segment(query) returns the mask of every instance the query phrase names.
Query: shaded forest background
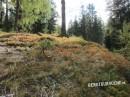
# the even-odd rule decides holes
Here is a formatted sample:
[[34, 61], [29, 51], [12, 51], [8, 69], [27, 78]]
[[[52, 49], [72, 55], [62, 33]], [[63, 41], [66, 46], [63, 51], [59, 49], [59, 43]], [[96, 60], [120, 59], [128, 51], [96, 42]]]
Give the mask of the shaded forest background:
[[[104, 45], [109, 49], [113, 51], [122, 52], [127, 52], [128, 48], [129, 48], [130, 34], [130, 1], [128, 0], [110, 0], [106, 1], [108, 6], [107, 9], [111, 14], [110, 13], [109, 19], [107, 24], [104, 24], [102, 20], [97, 14], [95, 8], [94, 4], [90, 4], [85, 6], [81, 6], [80, 16], [76, 18], [75, 19], [74, 21], [70, 21], [70, 24], [66, 34], [69, 36], [73, 36], [73, 35], [82, 37], [86, 40], [96, 42], [100, 44]], [[0, 0], [0, 30], [6, 32], [10, 33], [11, 32], [15, 32], [20, 33], [18, 32], [41, 33], [63, 33], [61, 32], [61, 28], [57, 23], [58, 14], [56, 11], [56, 6], [53, 0], [32, 0], [34, 1], [26, 0]]]

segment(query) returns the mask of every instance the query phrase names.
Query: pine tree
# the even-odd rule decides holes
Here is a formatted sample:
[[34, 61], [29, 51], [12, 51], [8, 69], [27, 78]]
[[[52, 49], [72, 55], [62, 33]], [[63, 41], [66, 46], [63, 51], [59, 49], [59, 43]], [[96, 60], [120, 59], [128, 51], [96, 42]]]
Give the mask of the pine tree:
[[93, 37], [92, 36], [92, 41], [96, 42], [100, 44], [103, 44], [104, 42], [104, 30], [103, 26], [104, 28], [102, 21], [96, 16], [94, 19], [93, 30], [94, 30], [92, 35]]
[[52, 0], [51, 3], [51, 17], [48, 21], [48, 26], [47, 30], [48, 28], [48, 33], [51, 33], [55, 31], [56, 29], [56, 25], [58, 13], [57, 13], [55, 8], [56, 6], [54, 2]]
[[[48, 32], [48, 30], [50, 30], [49, 32], [51, 32], [55, 30], [56, 16], [55, 8], [54, 7], [52, 8], [51, 0], [4, 0], [4, 2], [6, 6], [7, 7], [4, 7], [3, 11], [1, 7], [2, 3], [3, 0], [0, 0], [0, 24], [2, 24], [4, 18], [4, 26], [3, 26], [5, 31], [10, 31], [10, 29], [12, 29], [18, 32], [20, 31], [31, 32], [37, 33], [38, 32]], [[3, 13], [1, 12], [6, 12], [4, 16]]]
[[111, 34], [111, 44], [112, 48], [116, 49], [120, 49], [125, 46], [125, 40], [123, 36], [121, 31], [119, 30], [114, 30]]
[[81, 14], [80, 27], [81, 27], [80, 30], [84, 39], [88, 39], [87, 38], [86, 25], [87, 25], [86, 18], [86, 12], [84, 8], [84, 6], [82, 6], [81, 9]]
[[73, 21], [70, 27], [68, 32], [77, 36], [81, 36], [86, 40], [96, 42], [102, 44], [103, 44], [104, 38], [104, 33], [103, 24], [101, 20], [96, 14], [96, 12], [93, 4], [89, 4], [87, 7], [87, 9], [84, 9], [84, 6], [82, 6], [81, 11], [81, 18], [79, 20], [75, 20], [74, 23]]
[[51, 6], [50, 1], [46, 0], [32, 0], [34, 1], [26, 0], [22, 0], [21, 3], [21, 8], [22, 14], [19, 24], [20, 22], [20, 25], [24, 31], [33, 32], [35, 33], [40, 32], [47, 32], [47, 30], [48, 20], [50, 19], [51, 11]]
[[109, 29], [111, 34], [109, 36], [110, 36], [109, 39], [108, 39], [108, 35], [107, 37], [106, 35], [106, 43], [108, 43], [109, 43], [109, 41], [107, 42], [107, 40], [110, 40], [111, 40], [111, 48], [118, 49], [120, 49], [126, 46], [128, 41], [126, 40], [127, 38], [127, 34], [129, 29], [125, 27], [127, 26], [130, 21], [129, 17], [130, 15], [130, 1], [128, 0], [109, 0], [108, 4], [108, 8], [111, 13], [111, 14], [108, 25], [109, 25], [109, 26], [108, 30]]
[[120, 30], [121, 29], [123, 33], [123, 25], [124, 21], [130, 22], [128, 21], [130, 21], [129, 16], [130, 18], [130, 1], [128, 0], [109, 0], [108, 3], [108, 8], [110, 11], [112, 16], [111, 16], [113, 20], [115, 27]]
[[81, 36], [80, 29], [80, 24], [79, 23], [75, 18], [74, 22], [71, 22], [68, 30], [69, 35]]

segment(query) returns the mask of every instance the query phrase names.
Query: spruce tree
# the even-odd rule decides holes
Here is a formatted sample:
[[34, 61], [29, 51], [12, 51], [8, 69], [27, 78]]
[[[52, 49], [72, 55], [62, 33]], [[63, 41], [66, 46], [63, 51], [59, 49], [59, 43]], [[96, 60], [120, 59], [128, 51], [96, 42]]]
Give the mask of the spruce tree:
[[104, 32], [103, 25], [102, 21], [96, 14], [95, 8], [93, 4], [89, 4], [87, 7], [87, 9], [84, 8], [84, 6], [82, 6], [81, 13], [81, 18], [78, 20], [76, 20], [73, 22], [72, 23], [71, 27], [70, 27], [68, 32], [70, 33], [70, 32], [77, 36], [81, 36], [86, 40], [96, 42], [102, 44], [103, 44], [104, 38]]
[[125, 40], [122, 34], [121, 30], [114, 30], [111, 34], [111, 45], [113, 49], [120, 49], [124, 47], [125, 45]]

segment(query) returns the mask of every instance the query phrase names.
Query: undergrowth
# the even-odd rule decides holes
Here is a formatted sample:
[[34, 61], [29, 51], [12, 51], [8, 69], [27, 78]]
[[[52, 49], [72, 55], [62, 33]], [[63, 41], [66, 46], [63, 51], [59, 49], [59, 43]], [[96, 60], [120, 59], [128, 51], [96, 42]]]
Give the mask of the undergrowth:
[[[97, 44], [88, 42], [80, 38], [80, 39], [75, 37], [65, 38], [58, 37], [51, 35], [43, 35], [33, 47], [32, 45], [33, 48], [25, 52], [25, 58], [24, 62], [14, 63], [9, 63], [3, 66], [0, 71], [5, 73], [0, 78], [0, 93], [2, 96], [3, 92], [1, 91], [6, 91], [6, 93], [14, 93], [16, 97], [129, 97], [130, 91], [130, 77], [130, 73], [129, 62], [123, 57], [119, 55], [116, 55], [110, 52], [101, 46]], [[114, 80], [125, 81], [126, 85], [113, 86], [99, 87], [94, 87], [92, 88], [88, 87], [88, 83], [93, 82], [116, 81]], [[35, 39], [29, 36], [25, 37], [27, 38], [21, 38], [21, 40], [32, 41], [31, 43], [33, 43]], [[15, 39], [18, 40], [20, 39]]]

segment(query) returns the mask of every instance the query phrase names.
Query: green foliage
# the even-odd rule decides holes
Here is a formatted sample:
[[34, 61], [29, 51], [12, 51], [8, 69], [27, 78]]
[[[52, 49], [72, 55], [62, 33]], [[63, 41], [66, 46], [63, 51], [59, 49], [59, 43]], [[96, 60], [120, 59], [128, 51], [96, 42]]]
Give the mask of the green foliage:
[[48, 28], [48, 33], [52, 33], [53, 31], [53, 34], [55, 30], [56, 32], [56, 24], [58, 13], [57, 13], [55, 8], [56, 6], [52, 0], [51, 3], [51, 16], [49, 20], [48, 19], [48, 23], [47, 30]]
[[49, 50], [52, 49], [55, 45], [56, 44], [52, 41], [48, 39], [45, 39], [43, 40], [37, 44], [36, 48], [31, 50], [31, 52], [32, 52], [34, 53], [29, 53], [29, 55], [31, 58], [32, 59], [36, 61], [39, 60], [37, 61], [42, 61], [47, 59], [48, 61], [49, 57], [49, 56], [44, 52]]
[[[55, 9], [55, 5], [53, 1], [51, 0], [19, 0], [8, 0], [6, 3], [7, 9], [4, 7], [1, 7], [0, 8], [0, 25], [3, 24], [5, 24], [4, 25], [0, 27], [4, 28], [4, 31], [9, 31], [14, 30], [20, 32], [20, 31], [25, 32], [34, 32], [32, 33], [42, 32], [47, 33], [47, 32], [51, 33], [55, 31], [56, 20], [57, 14]], [[3, 10], [7, 10], [8, 14], [7, 12], [2, 11], [2, 8], [4, 9]], [[3, 16], [2, 13], [3, 12], [4, 12]], [[1, 1], [0, 3], [1, 5]]]
[[55, 31], [56, 33], [61, 34], [61, 26], [57, 25], [56, 24]]
[[76, 18], [74, 22], [70, 22], [70, 26], [68, 30], [69, 35], [72, 35], [81, 36], [80, 30], [80, 26], [78, 20], [77, 22]]
[[48, 49], [53, 47], [54, 46], [54, 42], [48, 39], [46, 39], [42, 41], [38, 44], [41, 49]]
[[108, 8], [112, 14], [111, 15], [109, 19], [108, 25], [107, 25], [109, 33], [110, 34], [106, 35], [106, 43], [105, 43], [108, 48], [111, 49], [120, 49], [122, 48], [121, 52], [125, 50], [122, 49], [125, 49], [128, 44], [130, 38], [129, 35], [129, 28], [130, 30], [129, 25], [130, 19], [128, 18], [130, 15], [129, 7], [130, 3], [129, 0], [109, 0], [108, 3]]
[[[105, 28], [103, 24], [101, 19], [97, 17], [94, 18], [94, 21], [93, 30], [95, 30], [90, 33], [91, 37], [90, 40], [91, 40], [98, 43], [103, 44], [104, 38], [104, 28]], [[92, 32], [94, 34], [91, 35]]]
[[122, 32], [118, 31], [114, 31], [111, 33], [111, 37], [112, 47], [116, 49], [120, 49], [125, 46], [125, 40], [122, 34]]
[[70, 28], [69, 26], [68, 33], [71, 35], [82, 36], [84, 39], [95, 42], [102, 44], [104, 40], [104, 29], [102, 21], [96, 14], [95, 8], [93, 4], [89, 4], [87, 7], [87, 9], [84, 9], [84, 7], [82, 7], [81, 14], [82, 12], [80, 20], [76, 20], [75, 18], [75, 21], [71, 23]]
[[[34, 1], [26, 0], [22, 0], [21, 5], [22, 13], [22, 17], [20, 21], [20, 24], [23, 28], [27, 30], [32, 31], [32, 29], [39, 29], [38, 26], [42, 27], [44, 27], [40, 25], [46, 25], [47, 22], [50, 17], [50, 12], [51, 14], [50, 8], [51, 6], [49, 1], [47, 0], [32, 0]], [[40, 29], [42, 29], [41, 27]], [[35, 30], [34, 31], [35, 33]]]
[[119, 53], [126, 57], [129, 61], [130, 59], [130, 41], [127, 41], [127, 45], [125, 46], [126, 47], [119, 50], [115, 50], [116, 53]]
[[112, 50], [113, 49], [120, 49], [124, 47], [125, 47], [126, 44], [125, 39], [123, 36], [123, 33], [120, 31], [114, 30], [116, 31], [114, 31], [109, 35], [106, 36], [105, 41], [106, 47], [107, 47]]
[[108, 7], [109, 9], [112, 14], [111, 13], [111, 18], [113, 22], [113, 27], [114, 25], [117, 29], [121, 29], [123, 32], [123, 25], [124, 21], [125, 21], [129, 22], [130, 20], [129, 21], [130, 12], [129, 8], [130, 10], [129, 6], [130, 4], [129, 0], [108, 0]]

